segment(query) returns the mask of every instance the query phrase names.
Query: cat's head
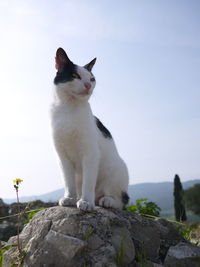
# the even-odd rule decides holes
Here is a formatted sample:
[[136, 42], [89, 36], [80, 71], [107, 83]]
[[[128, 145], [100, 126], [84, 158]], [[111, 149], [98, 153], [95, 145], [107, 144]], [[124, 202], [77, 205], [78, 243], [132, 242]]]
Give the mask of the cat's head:
[[96, 57], [89, 63], [82, 67], [74, 64], [68, 57], [65, 51], [61, 48], [59, 48], [56, 53], [56, 56], [55, 60], [57, 72], [54, 81], [55, 86], [56, 84], [57, 93], [59, 98], [73, 99], [77, 99], [88, 100], [92, 93], [96, 83], [95, 78], [91, 71], [96, 61]]

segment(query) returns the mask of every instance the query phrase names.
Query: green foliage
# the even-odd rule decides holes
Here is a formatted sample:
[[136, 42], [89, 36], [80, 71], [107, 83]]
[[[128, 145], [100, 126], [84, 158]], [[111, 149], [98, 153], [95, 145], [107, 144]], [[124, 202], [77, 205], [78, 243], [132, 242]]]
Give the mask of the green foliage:
[[[186, 240], [192, 242], [192, 233], [196, 231], [200, 231], [199, 230], [197, 226], [195, 227], [194, 225], [186, 224], [187, 223], [179, 225], [178, 230], [180, 235]], [[194, 245], [198, 246], [200, 242], [200, 238], [199, 240], [196, 240], [196, 242], [193, 242], [193, 246]]]
[[23, 267], [23, 265], [24, 259], [26, 255], [26, 251], [25, 250], [21, 250], [18, 256], [17, 257], [12, 259], [12, 262], [10, 267]]
[[[22, 250], [21, 253], [18, 253], [18, 256], [12, 259], [12, 262], [10, 267], [22, 267], [23, 265], [24, 259], [26, 255], [26, 251], [24, 250]], [[4, 259], [4, 253], [8, 250], [14, 246], [11, 245], [6, 245], [0, 249], [0, 267], [3, 267]]]
[[183, 201], [183, 192], [182, 185], [180, 179], [178, 175], [175, 175], [174, 182], [174, 203], [175, 215], [176, 221], [180, 222], [181, 221], [186, 221], [187, 219], [185, 208]]
[[191, 233], [196, 230], [195, 228], [185, 224], [181, 225], [180, 225], [178, 229], [180, 235], [185, 239], [189, 241], [191, 241]]
[[44, 209], [44, 207], [40, 207], [40, 208], [35, 209], [29, 212], [27, 217], [29, 217], [21, 223], [23, 224], [24, 225], [30, 222], [32, 218], [33, 218], [35, 214]]
[[124, 238], [122, 238], [120, 242], [120, 246], [118, 252], [117, 250], [116, 260], [117, 266], [121, 266], [123, 265], [124, 257]]
[[184, 191], [184, 199], [186, 203], [186, 207], [193, 212], [198, 215], [200, 215], [200, 184], [197, 184], [192, 187]]
[[85, 240], [88, 241], [89, 241], [90, 238], [94, 230], [95, 229], [91, 228], [86, 232]]
[[142, 254], [137, 254], [136, 259], [140, 264], [139, 266], [142, 267], [153, 267], [153, 264], [149, 263], [147, 260], [146, 256]]
[[149, 203], [148, 198], [142, 198], [135, 201], [137, 202], [134, 204], [130, 204], [130, 205], [126, 207], [126, 210], [131, 212], [135, 212], [139, 214], [149, 215], [156, 216], [156, 217], [159, 216], [161, 210], [156, 203], [150, 201]]
[[136, 253], [136, 257], [135, 258], [138, 263], [139, 261], [139, 266], [142, 267], [153, 267], [153, 264], [149, 263], [147, 259], [146, 251], [145, 250], [144, 245], [143, 243], [140, 249], [140, 253], [139, 251]]
[[0, 267], [3, 267], [4, 255], [4, 253], [12, 247], [11, 245], [7, 245], [3, 246], [0, 250]]

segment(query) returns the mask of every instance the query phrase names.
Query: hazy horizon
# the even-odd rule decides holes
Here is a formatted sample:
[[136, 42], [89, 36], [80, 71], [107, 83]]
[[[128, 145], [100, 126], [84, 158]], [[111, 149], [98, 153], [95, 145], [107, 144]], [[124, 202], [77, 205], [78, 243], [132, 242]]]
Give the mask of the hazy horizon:
[[[41, 194], [24, 195], [20, 195], [19, 200], [20, 202], [20, 199], [32, 197], [37, 196], [47, 195], [55, 191], [64, 190], [64, 187], [60, 187], [62, 188], [58, 188], [47, 192], [45, 192]], [[173, 185], [173, 181], [163, 181], [159, 182], [144, 182], [132, 184], [129, 184], [129, 188], [131, 186], [134, 186], [146, 184], [159, 184], [172, 183]], [[196, 181], [197, 180], [199, 183], [200, 179], [191, 179], [193, 180], [187, 180], [181, 183], [183, 184], [183, 185], [188, 182]], [[2, 198], [4, 201], [16, 199], [16, 197], [11, 197], [13, 198]]]
[[130, 184], [149, 182], [173, 181], [176, 172], [182, 181], [200, 179], [200, 108], [199, 104], [200, 94], [200, 71], [200, 1], [172, 0], [167, 1], [145, 0], [141, 1], [131, 0], [125, 2], [79, 0], [57, 1], [22, 0], [14, 1], [0, 0], [0, 30], [1, 34], [0, 53], [1, 60], [0, 67], [1, 100], [0, 111], [1, 120], [0, 143], [0, 198], [15, 198], [15, 193], [12, 182], [16, 177], [25, 180], [20, 186], [20, 196], [39, 195], [62, 187], [63, 183], [57, 157], [52, 143], [49, 111], [53, 93], [53, 79], [55, 75], [55, 53], [58, 47], [63, 47], [72, 61], [83, 66], [96, 56], [98, 58], [93, 71], [96, 78], [97, 84], [90, 102], [94, 114], [102, 121], [112, 134], [120, 154], [127, 164], [130, 176]]

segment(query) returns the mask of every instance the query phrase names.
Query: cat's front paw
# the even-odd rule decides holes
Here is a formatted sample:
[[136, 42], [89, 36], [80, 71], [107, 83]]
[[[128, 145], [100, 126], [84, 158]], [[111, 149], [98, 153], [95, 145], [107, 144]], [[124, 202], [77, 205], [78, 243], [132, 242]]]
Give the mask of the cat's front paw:
[[59, 200], [59, 205], [62, 206], [76, 206], [76, 199], [74, 198], [68, 197], [64, 197]]
[[94, 204], [84, 200], [80, 199], [77, 203], [77, 208], [78, 208], [83, 211], [92, 211], [95, 207], [95, 205]]

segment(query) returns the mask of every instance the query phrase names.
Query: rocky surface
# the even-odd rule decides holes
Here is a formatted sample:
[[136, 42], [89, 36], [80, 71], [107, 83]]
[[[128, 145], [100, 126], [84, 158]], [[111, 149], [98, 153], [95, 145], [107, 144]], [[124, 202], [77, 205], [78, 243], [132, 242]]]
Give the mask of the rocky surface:
[[200, 267], [200, 249], [199, 247], [195, 247], [188, 243], [181, 242], [175, 246], [169, 248], [165, 261], [165, 263], [167, 266], [186, 267], [190, 267], [188, 266], [195, 267]]
[[[13, 203], [9, 205], [5, 203], [4, 203], [2, 199], [0, 199], [0, 240], [6, 241], [12, 236], [17, 234], [17, 216], [12, 216], [13, 215], [18, 213], [18, 205], [17, 203]], [[55, 206], [58, 204], [55, 202], [48, 202], [46, 203], [39, 200], [37, 200], [32, 202], [26, 203], [19, 203], [20, 209], [22, 213], [21, 217], [21, 221], [24, 222], [28, 219], [28, 213], [23, 213], [23, 211], [27, 211], [43, 207], [50, 207]], [[20, 226], [20, 230], [22, 230], [23, 226]], [[8, 216], [10, 216], [12, 217], [8, 217]]]
[[[35, 215], [31, 222], [25, 226], [20, 235], [20, 240], [25, 252], [24, 267], [112, 267], [149, 266], [156, 267], [167, 266], [171, 267], [178, 266], [199, 266], [200, 262], [200, 247], [195, 247], [183, 240], [175, 229], [174, 225], [163, 219], [154, 220], [140, 216], [134, 213], [109, 209], [97, 208], [92, 212], [89, 213], [83, 212], [75, 208], [61, 207], [52, 207], [41, 211]], [[4, 267], [10, 267], [12, 260], [17, 256], [17, 247], [13, 246], [4, 255]], [[17, 241], [17, 237], [11, 237], [8, 244], [15, 245]]]

